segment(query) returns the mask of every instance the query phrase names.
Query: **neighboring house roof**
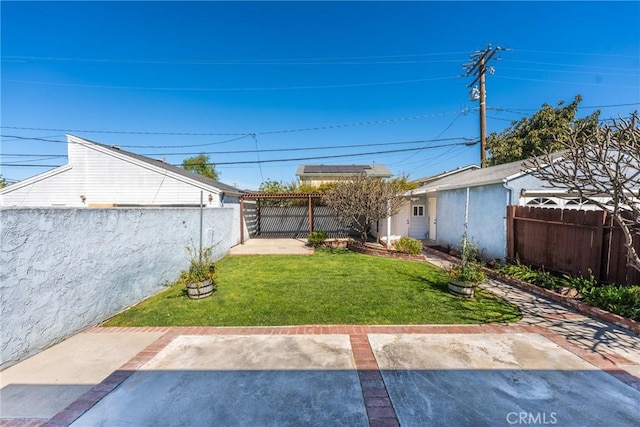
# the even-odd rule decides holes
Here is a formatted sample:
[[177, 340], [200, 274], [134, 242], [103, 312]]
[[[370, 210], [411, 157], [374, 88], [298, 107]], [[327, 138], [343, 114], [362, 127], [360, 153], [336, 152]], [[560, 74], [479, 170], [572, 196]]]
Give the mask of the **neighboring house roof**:
[[[522, 160], [503, 164], [484, 168], [470, 169], [429, 182], [425, 185], [418, 189], [414, 190], [414, 194], [471, 187], [502, 183], [505, 183], [528, 173], [527, 168], [527, 164], [528, 160]], [[561, 153], [557, 153], [552, 157], [556, 158], [560, 157]]]
[[[66, 135], [69, 143], [81, 144], [88, 147], [94, 146], [99, 147], [100, 151], [106, 151], [123, 155], [133, 160], [133, 163], [137, 163], [142, 162], [168, 171], [195, 182], [207, 185], [230, 195], [240, 195], [242, 191], [234, 187], [186, 170], [176, 166], [163, 162], [162, 160], [154, 159], [141, 155], [123, 150], [116, 146], [110, 146], [92, 141], [72, 135]], [[65, 171], [71, 169], [71, 163], [59, 167], [0, 189], [0, 194], [10, 192], [22, 187]]]
[[328, 178], [333, 177], [337, 178], [352, 175], [365, 174], [374, 177], [387, 178], [392, 176], [391, 171], [384, 165], [379, 164], [367, 165], [305, 165], [303, 164], [298, 166], [296, 176], [303, 178]]
[[439, 174], [431, 176], [423, 177], [413, 181], [416, 182], [421, 186], [427, 185], [432, 182], [448, 176], [459, 173], [469, 170], [477, 169], [481, 168], [478, 165], [472, 164], [463, 167], [459, 167], [453, 170], [449, 171], [445, 171]]

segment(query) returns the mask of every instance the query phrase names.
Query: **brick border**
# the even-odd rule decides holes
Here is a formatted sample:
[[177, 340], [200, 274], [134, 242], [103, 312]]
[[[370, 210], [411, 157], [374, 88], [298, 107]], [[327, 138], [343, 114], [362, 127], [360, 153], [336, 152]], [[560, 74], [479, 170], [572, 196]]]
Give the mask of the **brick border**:
[[[640, 336], [640, 322], [635, 321], [596, 307], [591, 306], [581, 301], [571, 298], [566, 297], [562, 295], [541, 287], [516, 279], [505, 277], [488, 268], [484, 267], [483, 269], [491, 278], [543, 297], [551, 300], [583, 314], [618, 326], [636, 334]], [[432, 248], [423, 245], [423, 251], [433, 255], [437, 256], [450, 262], [459, 263], [460, 259]]]
[[352, 351], [360, 383], [368, 419], [370, 427], [399, 427], [399, 423], [396, 412], [393, 406], [381, 373], [374, 355], [368, 339], [368, 334], [350, 334], [350, 339]]
[[368, 334], [493, 334], [534, 333], [542, 336], [638, 391], [640, 391], [640, 379], [618, 367], [618, 365], [635, 364], [620, 355], [592, 352], [572, 344], [563, 337], [541, 326], [526, 325], [471, 324], [466, 325], [310, 325], [270, 327], [94, 327], [87, 329], [84, 333], [164, 332], [162, 336], [145, 348], [106, 378], [49, 420], [37, 419], [0, 419], [0, 427], [39, 427], [68, 426], [76, 420], [127, 379], [143, 365], [154, 357], [178, 336], [187, 335], [349, 335], [352, 353], [362, 392], [370, 427], [400, 426], [397, 415], [371, 347]]
[[[170, 328], [157, 328], [161, 330], [168, 329], [163, 335], [148, 346], [102, 381], [69, 405], [63, 410], [42, 425], [45, 427], [62, 426], [67, 427], [75, 421], [121, 384], [143, 365], [154, 357], [172, 341], [179, 335]], [[100, 328], [91, 328], [88, 332], [99, 333], [93, 329], [99, 329]], [[138, 328], [127, 328], [129, 332], [131, 329], [140, 329]], [[142, 328], [147, 330], [153, 328]]]

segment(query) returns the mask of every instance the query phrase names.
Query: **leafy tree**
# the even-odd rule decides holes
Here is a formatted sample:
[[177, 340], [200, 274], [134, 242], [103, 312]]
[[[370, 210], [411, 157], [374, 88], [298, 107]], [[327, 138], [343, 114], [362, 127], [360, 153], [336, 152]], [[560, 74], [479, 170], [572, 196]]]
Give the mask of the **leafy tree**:
[[300, 183], [294, 182], [290, 185], [292, 192], [301, 193], [311, 193], [324, 194], [328, 192], [334, 186], [334, 182], [328, 182], [317, 185], [306, 183]]
[[4, 178], [1, 173], [0, 176], [0, 188], [2, 188], [6, 187], [7, 183], [5, 178]]
[[268, 179], [259, 186], [259, 192], [264, 193], [272, 194], [283, 193], [290, 193], [288, 186], [281, 181], [277, 181]]
[[210, 160], [209, 156], [203, 153], [196, 156], [184, 159], [182, 163], [182, 166], [185, 170], [193, 172], [214, 180], [218, 180], [220, 175], [219, 171], [216, 171], [215, 166]]
[[408, 175], [402, 175], [401, 177], [393, 178], [392, 181], [396, 183], [399, 186], [405, 191], [408, 191], [416, 189], [420, 187], [420, 186], [419, 182], [415, 181], [410, 181]]
[[404, 186], [397, 180], [385, 181], [379, 178], [375, 178], [362, 174], [350, 180], [337, 182], [323, 197], [323, 201], [343, 224], [350, 226], [360, 234], [363, 242], [365, 242], [372, 225], [379, 220], [398, 213], [405, 202], [403, 195], [405, 191]]
[[520, 121], [514, 122], [506, 129], [500, 133], [492, 132], [487, 138], [487, 146], [490, 156], [487, 160], [488, 165], [496, 165], [529, 158], [545, 152], [557, 151], [563, 148], [562, 144], [567, 140], [570, 131], [578, 128], [590, 127], [594, 130], [598, 125], [599, 110], [584, 119], [576, 119], [577, 107], [582, 100], [581, 95], [577, 95], [571, 103], [564, 105], [564, 101], [559, 101], [557, 109], [545, 103], [540, 110], [530, 117], [524, 117]]
[[550, 147], [563, 149], [562, 157], [556, 159], [550, 150], [540, 157], [535, 157], [527, 162], [527, 167], [533, 168], [533, 175], [555, 187], [577, 193], [584, 200], [589, 201], [610, 214], [623, 231], [627, 252], [627, 264], [640, 272], [640, 257], [633, 244], [640, 234], [640, 118], [637, 111], [626, 119], [613, 120], [613, 124], [593, 127], [589, 122], [581, 122], [574, 128], [565, 130]]

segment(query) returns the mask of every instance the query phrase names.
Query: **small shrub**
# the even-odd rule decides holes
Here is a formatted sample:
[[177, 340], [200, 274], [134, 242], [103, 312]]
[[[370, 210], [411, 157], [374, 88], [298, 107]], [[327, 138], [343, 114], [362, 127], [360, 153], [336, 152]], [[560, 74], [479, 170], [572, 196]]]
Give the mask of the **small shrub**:
[[457, 281], [468, 283], [478, 283], [482, 282], [486, 279], [486, 275], [482, 269], [478, 267], [475, 263], [470, 262], [466, 262], [465, 264], [456, 265], [450, 268], [445, 270], [445, 274], [452, 280]]
[[310, 233], [308, 237], [308, 245], [316, 247], [322, 245], [326, 240], [328, 236], [326, 232], [320, 231], [315, 231], [311, 233]]
[[401, 237], [394, 245], [397, 251], [404, 253], [416, 255], [421, 253], [422, 249], [422, 244], [419, 240], [407, 237]]
[[186, 248], [190, 256], [190, 260], [188, 269], [181, 272], [177, 282], [185, 286], [189, 283], [198, 283], [210, 280], [215, 283], [217, 273], [216, 271], [215, 262], [210, 258], [212, 250], [212, 247], [207, 247], [200, 250], [190, 247]]
[[548, 272], [543, 270], [537, 270], [518, 262], [515, 264], [508, 264], [499, 266], [495, 269], [502, 275], [520, 280], [543, 287], [547, 289], [556, 290], [566, 285], [566, 281], [558, 277], [552, 275]]
[[586, 303], [640, 322], [640, 286], [623, 286], [610, 284], [598, 286], [595, 282], [587, 279], [579, 280], [577, 288]]

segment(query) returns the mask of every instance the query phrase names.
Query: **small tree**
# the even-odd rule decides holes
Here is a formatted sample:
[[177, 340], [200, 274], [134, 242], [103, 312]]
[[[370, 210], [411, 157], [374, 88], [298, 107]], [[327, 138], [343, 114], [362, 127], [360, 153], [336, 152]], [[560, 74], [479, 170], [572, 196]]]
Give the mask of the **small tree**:
[[585, 122], [558, 138], [561, 147], [565, 150], [560, 158], [555, 160], [553, 155], [549, 152], [528, 162], [527, 166], [533, 168], [532, 174], [542, 180], [548, 182], [551, 187], [563, 189], [576, 193], [584, 200], [590, 201], [601, 209], [609, 213], [620, 227], [625, 237], [625, 245], [627, 249], [627, 264], [640, 272], [640, 257], [633, 245], [633, 239], [640, 234], [640, 133], [638, 112], [633, 112], [629, 119], [621, 118], [603, 126], [594, 127]]
[[398, 180], [386, 181], [363, 174], [357, 176], [350, 180], [337, 182], [323, 197], [323, 201], [333, 212], [342, 223], [350, 226], [360, 234], [363, 242], [365, 242], [372, 225], [379, 220], [398, 213], [405, 202], [402, 196], [405, 190]]
[[218, 180], [220, 175], [218, 171], [215, 170], [215, 166], [210, 160], [208, 155], [204, 154], [199, 154], [199, 155], [192, 157], [184, 159], [182, 163], [182, 167], [187, 170], [214, 180]]
[[6, 187], [7, 183], [5, 178], [4, 178], [1, 173], [0, 176], [0, 188], [2, 188]]

